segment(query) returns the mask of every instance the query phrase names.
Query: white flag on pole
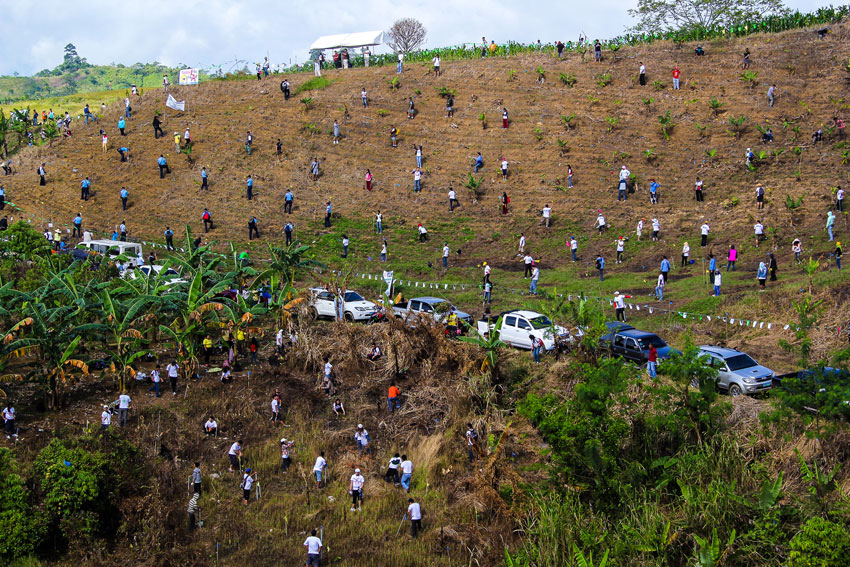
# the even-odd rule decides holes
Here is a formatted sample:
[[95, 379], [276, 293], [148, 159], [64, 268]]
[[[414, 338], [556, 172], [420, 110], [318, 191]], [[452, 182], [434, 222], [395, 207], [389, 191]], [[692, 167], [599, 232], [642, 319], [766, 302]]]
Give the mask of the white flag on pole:
[[173, 109], [181, 111], [185, 111], [185, 101], [178, 101], [169, 93], [166, 102], [166, 106]]

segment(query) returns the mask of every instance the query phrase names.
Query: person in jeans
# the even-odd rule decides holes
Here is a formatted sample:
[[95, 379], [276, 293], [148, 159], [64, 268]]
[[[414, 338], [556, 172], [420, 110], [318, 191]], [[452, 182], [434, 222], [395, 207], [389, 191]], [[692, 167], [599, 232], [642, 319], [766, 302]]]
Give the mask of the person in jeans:
[[652, 343], [649, 348], [648, 357], [647, 368], [650, 378], [655, 379], [656, 377], [657, 350]]
[[413, 463], [407, 457], [407, 455], [402, 455], [402, 461], [400, 465], [401, 471], [401, 478], [400, 483], [403, 488], [409, 493], [410, 489], [410, 484], [412, 476], [413, 468]]
[[389, 387], [388, 392], [387, 405], [389, 413], [392, 413], [394, 409], [399, 410], [401, 406], [400, 395], [400, 391], [396, 385], [393, 384]]
[[726, 271], [735, 271], [735, 266], [737, 259], [738, 254], [734, 244], [733, 243], [730, 247], [727, 258], [727, 266]]
[[119, 397], [119, 405], [118, 409], [119, 417], [119, 426], [122, 427], [126, 426], [127, 422], [128, 414], [131, 402], [130, 396], [124, 392]]

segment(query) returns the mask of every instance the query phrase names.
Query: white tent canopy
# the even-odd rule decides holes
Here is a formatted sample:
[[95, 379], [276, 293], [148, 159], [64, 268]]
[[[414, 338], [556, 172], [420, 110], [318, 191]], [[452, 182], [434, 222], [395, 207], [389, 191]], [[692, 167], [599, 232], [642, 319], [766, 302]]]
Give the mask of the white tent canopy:
[[322, 50], [340, 48], [352, 48], [366, 46], [372, 46], [382, 44], [384, 39], [384, 31], [372, 31], [347, 34], [327, 35], [319, 38], [310, 46], [310, 50]]

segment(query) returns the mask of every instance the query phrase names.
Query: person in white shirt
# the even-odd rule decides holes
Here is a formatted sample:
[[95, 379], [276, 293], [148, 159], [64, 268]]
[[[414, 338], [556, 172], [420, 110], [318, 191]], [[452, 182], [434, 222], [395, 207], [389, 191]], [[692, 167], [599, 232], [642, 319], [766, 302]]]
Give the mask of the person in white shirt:
[[428, 235], [427, 237], [428, 232], [427, 230], [422, 223], [418, 223], [417, 229], [419, 234], [419, 242], [426, 242], [428, 239]]
[[688, 265], [690, 248], [688, 243], [686, 241], [683, 246], [682, 253], [681, 263], [681, 267], [684, 267]]
[[205, 433], [209, 436], [210, 435], [215, 436], [217, 433], [217, 423], [214, 416], [210, 416], [204, 426]]
[[312, 468], [315, 478], [316, 478], [317, 488], [320, 488], [323, 476], [323, 472], [327, 465], [327, 461], [325, 460], [325, 456], [324, 451], [321, 451], [315, 462], [313, 469]]
[[172, 361], [171, 363], [167, 365], [166, 370], [167, 374], [169, 378], [173, 396], [177, 396], [177, 384], [179, 372], [179, 366], [176, 361]]
[[280, 442], [282, 463], [281, 464], [282, 472], [286, 473], [291, 464], [290, 449], [295, 445], [295, 441], [290, 441], [283, 437]]
[[507, 162], [506, 158], [502, 157], [501, 162], [501, 169], [503, 177], [503, 180], [507, 180], [508, 164], [508, 160]]
[[398, 486], [400, 480], [399, 475], [398, 469], [402, 462], [402, 460], [398, 453], [395, 453], [388, 463], [388, 468], [385, 474], [385, 482], [392, 482]]
[[639, 83], [642, 87], [646, 85], [646, 69], [645, 65], [641, 62], [640, 61], [639, 74]]
[[662, 301], [663, 299], [663, 289], [666, 282], [665, 282], [663, 274], [659, 274], [656, 284], [655, 292], [655, 296], [657, 300]]
[[440, 76], [441, 72], [440, 68], [441, 62], [439, 55], [435, 55], [435, 56], [432, 61], [433, 63], [435, 76]]
[[843, 212], [843, 203], [845, 192], [839, 185], [836, 192], [836, 207], [839, 212]]
[[229, 469], [231, 473], [237, 468], [241, 468], [242, 446], [242, 440], [240, 439], [233, 443], [230, 448], [228, 454], [230, 462], [230, 467]]
[[616, 242], [616, 263], [618, 264], [623, 262], [623, 256], [625, 241], [624, 237], [621, 236]]
[[533, 264], [533, 258], [529, 252], [523, 257], [524, 267], [525, 267], [524, 278], [525, 279], [531, 276]]
[[355, 511], [355, 507], [359, 511], [361, 511], [363, 496], [363, 487], [366, 479], [363, 477], [359, 468], [356, 468], [354, 473], [351, 477], [349, 491], [352, 497], [352, 504], [351, 511]]
[[412, 172], [414, 179], [414, 193], [421, 193], [421, 171], [417, 166]]
[[400, 74], [403, 72], [403, 66], [404, 54], [402, 53], [398, 53], [397, 60], [397, 73]]
[[370, 453], [369, 444], [369, 435], [367, 430], [365, 430], [362, 424], [358, 424], [357, 429], [354, 435], [354, 438], [357, 443], [359, 454], [362, 455], [365, 451], [366, 455]]
[[241, 486], [243, 490], [243, 504], [246, 505], [248, 504], [250, 497], [251, 490], [256, 478], [256, 472], [253, 472], [251, 468], [246, 468], [243, 477]]
[[150, 377], [152, 382], [152, 386], [147, 391], [154, 391], [157, 398], [160, 397], [160, 393], [159, 389], [161, 381], [160, 366], [157, 364], [155, 368], [150, 373]]
[[714, 295], [719, 297], [720, 293], [721, 282], [722, 280], [721, 275], [721, 271], [717, 270], [715, 273], [714, 280]]
[[281, 402], [279, 396], [275, 396], [271, 401], [271, 413], [272, 411], [271, 420], [274, 423], [280, 421], [280, 406]]
[[626, 166], [622, 164], [621, 169], [621, 170], [619, 174], [619, 180], [628, 180], [631, 174], [630, 170], [628, 170]]
[[103, 407], [103, 411], [101, 415], [101, 429], [104, 430], [110, 426], [111, 422], [111, 411], [109, 410], [109, 406], [105, 405]]
[[328, 356], [326, 356], [323, 374], [322, 388], [328, 396], [332, 395], [335, 390], [333, 382], [333, 366], [330, 362]]
[[279, 355], [283, 355], [284, 333], [283, 329], [279, 329], [276, 333], [275, 340], [276, 347]]
[[519, 240], [518, 255], [522, 255], [524, 254], [524, 250], [526, 243], [526, 238], [522, 232]]
[[415, 502], [411, 497], [408, 501], [407, 515], [411, 522], [412, 537], [416, 538], [418, 532], [422, 531], [421, 521], [422, 517], [420, 504]]
[[119, 426], [124, 427], [127, 423], [127, 418], [131, 400], [130, 396], [123, 392], [119, 397], [119, 404], [118, 408], [119, 418]]
[[10, 402], [3, 410], [2, 414], [6, 436], [7, 440], [13, 437], [18, 437], [16, 425], [15, 421], [16, 417], [15, 408]]
[[443, 267], [446, 268], [448, 267], [448, 259], [450, 250], [448, 244], [444, 243], [443, 249], [442, 260]]
[[571, 236], [569, 242], [569, 246], [572, 256], [572, 261], [575, 262], [577, 261], [577, 249], [578, 245], [577, 240], [574, 236]]
[[708, 237], [710, 230], [710, 228], [707, 222], [704, 222], [701, 227], [701, 247], [707, 246]]
[[625, 303], [623, 299], [632, 297], [628, 295], [622, 295], [616, 290], [613, 299], [615, 308], [616, 318], [619, 321], [625, 322]]
[[636, 228], [636, 232], [637, 240], [640, 241], [644, 224], [645, 219], [641, 218], [638, 222]]
[[539, 279], [540, 273], [539, 268], [535, 265], [532, 270], [531, 281], [529, 291], [530, 295], [537, 295], [537, 286]]
[[448, 196], [449, 202], [450, 212], [453, 212], [454, 207], [460, 207], [458, 199], [457, 201], [456, 193], [453, 188], [448, 191]]
[[409, 493], [413, 469], [413, 463], [407, 457], [407, 455], [402, 455], [401, 472], [402, 474], [400, 483], [403, 488]]
[[762, 240], [764, 240], [764, 226], [759, 219], [754, 226], [754, 231], [756, 239], [756, 247], [759, 247]]
[[598, 211], [598, 215], [594, 225], [594, 227], [598, 229], [599, 234], [601, 235], [605, 229], [606, 225], [606, 220], [601, 211]]
[[545, 224], [546, 228], [550, 228], [551, 214], [552, 209], [548, 203], [542, 208], [542, 215], [541, 224]]
[[361, 90], [361, 95], [362, 103], [364, 108], [368, 108], [368, 100], [367, 91], [364, 86]]
[[491, 272], [491, 267], [487, 262], [483, 262], [484, 278], [487, 279]]
[[660, 227], [660, 223], [656, 217], [651, 220], [652, 226], [652, 241], [658, 241], [659, 237]]
[[311, 529], [311, 534], [305, 541], [303, 544], [307, 551], [307, 559], [306, 563], [307, 567], [320, 567], [320, 559], [322, 544], [321, 540], [316, 536], [317, 532], [315, 529]]

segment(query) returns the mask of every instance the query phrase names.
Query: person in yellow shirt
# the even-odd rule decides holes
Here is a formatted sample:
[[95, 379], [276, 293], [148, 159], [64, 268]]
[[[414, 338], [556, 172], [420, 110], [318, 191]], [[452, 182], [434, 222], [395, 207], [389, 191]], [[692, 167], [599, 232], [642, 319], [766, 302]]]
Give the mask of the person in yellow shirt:
[[209, 334], [203, 339], [203, 351], [205, 359], [205, 363], [208, 367], [210, 363], [210, 357], [212, 352], [213, 346], [213, 342]]
[[179, 133], [175, 131], [174, 133], [174, 137], [175, 149], [177, 153], [180, 153], [181, 149], [181, 137]]
[[244, 332], [241, 327], [238, 328], [236, 333], [237, 345], [237, 350], [240, 355], [244, 354], [245, 342], [246, 336]]
[[450, 338], [456, 337], [457, 333], [458, 318], [453, 308], [447, 317], [447, 329]]

